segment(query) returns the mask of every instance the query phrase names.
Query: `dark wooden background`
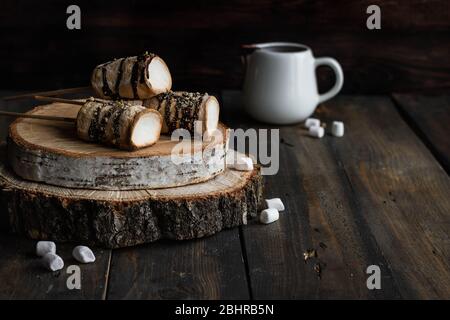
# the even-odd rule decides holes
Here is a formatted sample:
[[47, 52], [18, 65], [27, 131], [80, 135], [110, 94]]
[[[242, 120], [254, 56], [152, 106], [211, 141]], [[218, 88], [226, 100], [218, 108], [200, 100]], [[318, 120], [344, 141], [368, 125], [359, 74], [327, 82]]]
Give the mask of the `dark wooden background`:
[[[239, 57], [241, 44], [276, 40], [300, 42], [311, 46], [317, 56], [327, 55], [335, 57], [343, 66], [346, 78], [344, 93], [441, 92], [450, 89], [450, 6], [448, 0], [372, 1], [324, 1], [288, 0], [284, 1], [264, 0], [120, 1], [67, 1], [55, 0], [33, 1], [2, 0], [0, 4], [0, 89], [33, 90], [87, 85], [91, 70], [95, 65], [115, 57], [133, 55], [149, 50], [159, 53], [171, 67], [175, 89], [210, 90], [220, 88], [239, 88], [242, 81], [242, 71]], [[382, 11], [382, 29], [373, 31], [366, 29], [366, 7], [371, 4], [378, 4]], [[66, 27], [66, 7], [71, 4], [79, 4], [82, 12], [82, 29], [69, 31]], [[331, 85], [332, 79], [331, 71], [319, 71], [322, 89]]]

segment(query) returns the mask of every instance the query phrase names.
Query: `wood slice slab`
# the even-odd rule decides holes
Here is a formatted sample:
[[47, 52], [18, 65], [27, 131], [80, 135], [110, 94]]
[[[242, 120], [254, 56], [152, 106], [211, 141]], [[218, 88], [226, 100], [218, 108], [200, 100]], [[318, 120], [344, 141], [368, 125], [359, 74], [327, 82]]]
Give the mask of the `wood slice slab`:
[[[25, 179], [64, 187], [106, 190], [127, 190], [176, 187], [206, 181], [221, 173], [225, 168], [225, 157], [228, 131], [224, 125], [220, 124], [219, 129], [222, 134], [208, 142], [193, 143], [189, 141], [180, 142], [171, 140], [169, 136], [161, 136], [160, 140], [153, 146], [130, 152], [79, 140], [76, 134], [75, 124], [53, 121], [21, 118], [15, 121], [10, 127], [8, 142], [8, 156], [10, 164], [16, 174]], [[71, 117], [75, 118], [80, 106], [61, 103], [55, 103], [48, 105], [40, 106], [29, 112], [33, 114]], [[182, 152], [178, 153], [178, 162], [172, 161], [171, 152], [175, 146]]]
[[161, 239], [171, 239], [182, 240], [202, 237], [214, 234], [225, 228], [246, 224], [249, 217], [256, 216], [258, 207], [262, 197], [262, 178], [258, 168], [252, 171], [242, 172], [228, 169], [211, 180], [198, 184], [173, 188], [117, 191], [93, 190], [60, 187], [23, 180], [12, 172], [5, 161], [0, 161], [0, 206], [7, 209], [2, 211], [0, 220], [8, 220], [11, 231], [29, 236], [34, 239], [50, 239], [56, 241], [68, 241], [110, 248], [116, 248], [151, 242]]

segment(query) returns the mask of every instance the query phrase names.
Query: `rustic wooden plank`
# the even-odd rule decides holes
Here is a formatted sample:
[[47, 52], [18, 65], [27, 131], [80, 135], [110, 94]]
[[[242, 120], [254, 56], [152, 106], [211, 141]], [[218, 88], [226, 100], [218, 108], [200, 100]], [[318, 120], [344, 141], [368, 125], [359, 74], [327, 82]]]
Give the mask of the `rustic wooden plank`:
[[[196, 240], [179, 242], [171, 241], [163, 241], [139, 247], [114, 250], [107, 299], [246, 299], [251, 298], [242, 250], [242, 240], [239, 234], [239, 229], [235, 229], [222, 231], [214, 236]], [[213, 90], [209, 93], [217, 97], [221, 106], [221, 119], [226, 119], [227, 113], [223, 114], [224, 102], [219, 92]]]
[[[95, 2], [81, 1], [79, 5], [82, 11], [86, 10], [87, 14], [83, 16], [83, 26], [87, 28], [98, 26], [106, 27], [110, 26], [143, 28], [151, 24], [161, 32], [166, 29], [179, 30], [183, 28], [225, 28], [230, 26], [230, 20], [241, 27], [247, 24], [259, 26], [265, 23], [286, 25], [291, 26], [308, 27], [315, 31], [324, 29], [328, 31], [337, 29], [341, 30], [354, 31], [355, 25], [366, 27], [366, 8], [373, 3], [369, 0], [354, 0], [341, 3], [318, 0], [313, 2], [294, 0], [286, 0], [282, 2], [271, 0], [261, 0], [256, 3], [250, 0], [236, 0], [231, 3], [225, 0], [218, 0], [214, 2], [194, 1], [190, 3], [180, 0], [155, 4], [147, 2], [121, 2], [113, 1], [107, 6]], [[407, 2], [382, 0], [377, 2], [383, 12], [383, 28], [390, 31], [415, 29], [428, 31], [441, 30], [447, 30], [450, 14], [447, 2], [440, 0], [430, 0], [425, 3], [419, 0], [411, 0]], [[36, 27], [40, 26], [57, 27], [61, 21], [65, 23], [65, 15], [58, 16], [61, 11], [65, 12], [68, 4], [55, 0], [42, 1], [40, 5], [32, 3], [27, 5], [9, 0], [4, 0], [0, 16], [7, 27]], [[20, 13], [24, 19], [23, 23], [17, 22], [17, 17]], [[148, 12], [152, 12], [152, 20], [148, 20]], [[52, 19], [45, 19], [53, 15], [57, 15]], [[43, 15], [35, 16], [36, 11]], [[310, 19], [302, 19], [305, 15]], [[428, 19], [431, 14], [434, 19]], [[205, 13], [209, 19], [205, 19]]]
[[[248, 299], [250, 295], [242, 253], [239, 229], [224, 230], [211, 237], [189, 241], [161, 241], [151, 244], [137, 247], [114, 250], [111, 265], [111, 274], [108, 289], [107, 299]], [[218, 98], [223, 106], [220, 95], [213, 91], [209, 92]]]
[[[221, 298], [225, 299], [230, 298], [237, 299], [249, 297], [244, 265], [242, 259], [241, 248], [238, 229], [223, 231], [215, 237], [189, 242], [166, 242], [158, 243], [153, 246], [124, 249], [114, 254], [114, 263], [112, 268], [109, 294], [109, 298], [175, 298]], [[11, 109], [17, 111], [26, 103], [31, 102], [25, 99], [18, 101], [2, 101]], [[135, 257], [136, 269], [130, 268], [129, 257]], [[54, 297], [62, 296], [61, 292], [57, 292]]]
[[[81, 265], [73, 259], [71, 253], [75, 245], [73, 244], [57, 244], [57, 253], [63, 258], [65, 265], [62, 270], [55, 272], [51, 272], [42, 267], [40, 260], [34, 253], [36, 241], [29, 240], [12, 235], [7, 235], [3, 233], [0, 236], [0, 299], [105, 299], [106, 293], [111, 250], [93, 249], [96, 256], [96, 263]], [[81, 270], [81, 289], [68, 290], [66, 283], [69, 276], [66, 270], [69, 265], [79, 265]]]
[[162, 241], [149, 245], [115, 250], [113, 254], [110, 279], [108, 289], [108, 299], [248, 299], [249, 295], [241, 249], [238, 229], [225, 230], [211, 237], [197, 240], [177, 242], [173, 241]]
[[[57, 244], [57, 252], [63, 259], [65, 263], [65, 268], [58, 272], [49, 272], [40, 265], [39, 258], [35, 256], [34, 251], [35, 241], [22, 238], [18, 236], [5, 234], [8, 222], [5, 214], [0, 214], [0, 221], [0, 264], [0, 299], [104, 299], [106, 295], [107, 282], [109, 273], [109, 266], [111, 250], [93, 249], [97, 259], [94, 264], [80, 265], [81, 271], [81, 290], [67, 290], [66, 282], [69, 275], [65, 273], [67, 266], [78, 263], [72, 258], [71, 253], [76, 244]], [[39, 103], [30, 98], [7, 101], [0, 100], [0, 109], [18, 112], [24, 112]], [[0, 142], [6, 137], [8, 125], [13, 120], [1, 117], [0, 122]], [[0, 91], [0, 96], [2, 97], [19, 94], [18, 91]], [[80, 95], [69, 95], [74, 99]], [[82, 96], [88, 92], [80, 94]]]
[[[317, 115], [324, 120], [343, 120], [346, 124], [346, 135], [342, 138], [325, 137], [321, 141], [307, 137], [301, 126], [281, 127], [280, 168], [278, 175], [267, 178], [266, 197], [282, 197], [287, 208], [278, 222], [268, 226], [252, 225], [243, 228], [250, 275], [250, 283], [254, 298], [444, 298], [450, 295], [449, 252], [449, 200], [450, 181], [433, 157], [402, 120], [387, 97], [340, 97], [323, 105]], [[366, 286], [366, 267], [373, 264], [380, 266], [382, 274], [382, 290], [369, 291]], [[318, 280], [309, 262], [304, 264], [302, 254], [307, 248], [316, 248], [323, 267], [322, 278]], [[230, 105], [241, 106], [228, 94], [224, 94], [225, 108], [230, 112]]]
[[450, 95], [429, 96], [413, 94], [394, 94], [393, 97], [399, 108], [401, 113], [412, 127], [417, 134], [419, 135], [441, 164], [448, 174], [450, 171], [450, 141], [448, 138], [450, 135]]
[[[165, 60], [171, 69], [176, 89], [193, 89], [219, 87], [238, 88], [243, 81], [239, 55], [241, 43], [282, 40], [303, 42], [311, 46], [317, 56], [331, 55], [343, 64], [346, 77], [344, 88], [345, 92], [390, 92], [396, 90], [448, 89], [450, 85], [449, 68], [449, 16], [448, 3], [443, 0], [425, 1], [377, 1], [382, 11], [382, 30], [368, 30], [366, 26], [366, 8], [374, 2], [369, 0], [340, 2], [291, 0], [285, 1], [264, 0], [256, 2], [245, 0], [204, 2], [191, 2], [179, 1], [155, 4], [150, 2], [111, 2], [106, 6], [92, 2], [79, 3], [82, 11], [82, 30], [69, 30], [65, 28], [67, 3], [52, 0], [29, 3], [3, 0], [0, 15], [4, 32], [0, 46], [0, 60], [9, 62], [0, 66], [0, 73], [4, 75], [0, 80], [1, 87], [34, 88], [52, 85], [70, 86], [87, 85], [94, 65], [116, 57], [136, 54], [146, 50], [157, 51]], [[332, 72], [323, 74], [324, 82], [329, 85], [333, 80]]]
[[389, 264], [402, 296], [406, 298], [449, 298], [450, 291], [450, 180], [423, 143], [418, 139], [396, 111], [391, 101], [383, 97], [354, 97], [338, 99], [326, 104], [323, 109], [323, 118], [334, 119], [341, 117], [347, 123], [348, 133], [344, 139], [334, 141], [336, 157], [344, 167], [356, 198], [373, 235]]
[[[238, 229], [224, 231], [214, 237], [206, 238], [198, 241], [180, 242], [163, 242], [152, 245], [126, 249], [117, 251], [114, 255], [112, 275], [110, 283], [109, 298], [176, 298], [230, 298], [237, 299], [249, 297], [244, 265], [242, 259], [241, 248]], [[56, 298], [60, 297], [67, 298], [75, 297], [74, 292], [66, 293], [65, 288], [66, 277], [59, 276], [57, 285], [49, 281], [54, 279], [38, 274], [40, 282], [27, 278], [37, 288], [27, 293], [25, 284], [21, 282], [21, 278], [7, 286], [0, 292], [1, 296], [10, 297], [36, 298], [47, 297]], [[24, 259], [33, 256], [32, 251], [22, 254], [18, 252], [24, 248], [16, 238], [10, 238], [11, 245], [5, 244], [5, 248], [0, 247], [0, 255], [4, 253], [4, 264], [0, 265], [0, 279], [5, 279], [4, 275], [13, 270], [10, 264], [17, 265], [24, 265], [31, 278], [30, 268], [38, 268], [36, 258], [30, 262]], [[22, 100], [2, 101], [2, 106], [8, 110], [21, 112], [26, 111], [23, 106], [34, 102], [30, 99], [20, 99]], [[98, 269], [95, 277], [100, 280], [101, 275], [108, 278], [109, 270], [102, 270]], [[97, 261], [94, 265], [82, 266], [82, 275], [84, 268], [95, 266], [99, 267], [102, 261]], [[75, 95], [71, 94], [67, 98], [83, 97], [90, 92]], [[45, 296], [39, 294], [41, 287], [45, 289], [44, 293], [50, 288], [49, 294]], [[3, 92], [0, 96], [13, 95], [17, 92]], [[130, 259], [135, 262], [135, 268], [130, 268]], [[105, 288], [104, 284], [97, 284], [98, 290]], [[70, 255], [68, 247], [63, 257]], [[82, 290], [84, 296], [88, 297], [90, 293]], [[105, 250], [103, 255], [110, 254], [110, 250]], [[7, 126], [7, 119], [1, 123]], [[89, 277], [94, 277], [92, 270]], [[102, 291], [102, 298], [106, 294]], [[19, 288], [13, 291], [14, 286]], [[5, 261], [11, 261], [8, 265]], [[67, 247], [61, 246], [62, 250]], [[78, 294], [78, 298], [83, 297]]]
[[[367, 225], [357, 217], [362, 213], [358, 208], [344, 172], [323, 140], [317, 140], [305, 136], [306, 132], [299, 126], [285, 126], [280, 128], [280, 169], [277, 175], [265, 177], [266, 181], [265, 193], [266, 197], [281, 197], [287, 210], [279, 215], [281, 220], [268, 226], [255, 223], [242, 229], [245, 242], [249, 268], [251, 288], [256, 299], [278, 298], [283, 299], [347, 298], [398, 297], [398, 292], [392, 281], [385, 286], [383, 292], [375, 292], [367, 290], [365, 268], [375, 262], [380, 265], [386, 279], [391, 279], [390, 271], [377, 245], [367, 230]], [[233, 114], [242, 115], [239, 95], [234, 92], [226, 92], [223, 97], [226, 113], [225, 119], [233, 122]], [[271, 126], [256, 123], [246, 118], [248, 122], [240, 121], [237, 126], [244, 127], [275, 128]], [[303, 253], [310, 248], [316, 248], [319, 259], [312, 259], [305, 263]], [[320, 280], [313, 269], [316, 262], [321, 264], [323, 271]]]
[[[186, 30], [183, 41], [177, 38], [180, 33], [175, 31], [158, 34], [149, 34], [150, 27], [137, 30], [133, 29], [109, 28], [106, 34], [103, 28], [93, 30], [91, 34], [99, 34], [103, 42], [93, 55], [90, 41], [82, 38], [76, 45], [78, 50], [60, 55], [59, 51], [37, 56], [29, 53], [43, 51], [42, 43], [69, 39], [65, 33], [55, 35], [56, 40], [44, 38], [37, 42], [28, 42], [26, 47], [17, 48], [17, 54], [12, 58], [7, 51], [0, 52], [0, 58], [12, 62], [0, 68], [0, 72], [12, 75], [2, 87], [27, 88], [45, 89], [53, 83], [59, 87], [84, 86], [89, 84], [89, 77], [95, 65], [117, 57], [136, 54], [146, 50], [151, 50], [159, 53], [167, 63], [176, 82], [173, 87], [179, 90], [193, 90], [219, 88], [240, 88], [244, 76], [240, 56], [240, 44], [247, 43], [283, 40], [308, 44], [313, 49], [315, 56], [332, 56], [340, 62], [344, 69], [346, 78], [343, 89], [344, 93], [389, 93], [393, 91], [415, 91], [422, 92], [426, 90], [443, 91], [449, 88], [449, 75], [450, 63], [445, 59], [450, 45], [446, 41], [449, 37], [448, 33], [438, 32], [430, 38], [426, 32], [410, 33], [369, 33], [367, 29], [357, 33], [328, 33], [323, 31], [309, 32], [302, 30], [289, 34], [263, 26], [258, 30], [233, 29], [222, 34], [222, 30], [216, 30], [213, 34], [206, 32], [198, 34], [197, 30]], [[331, 87], [333, 81], [333, 72], [326, 68], [318, 68], [321, 91]], [[141, 39], [151, 39], [156, 45], [141, 42]], [[71, 41], [65, 45], [67, 50], [74, 45]], [[195, 48], [183, 44], [195, 42]], [[429, 54], [428, 48], [433, 48], [433, 56]], [[42, 35], [52, 31], [42, 30]], [[60, 66], [57, 70], [54, 66], [57, 62]], [[214, 37], [216, 33], [221, 33], [220, 37]], [[210, 40], [199, 42], [199, 38]], [[15, 63], [16, 59], [20, 61], [20, 65]], [[321, 41], [326, 36], [327, 42]], [[63, 43], [57, 43], [64, 48]], [[64, 70], [70, 70], [69, 74]]]

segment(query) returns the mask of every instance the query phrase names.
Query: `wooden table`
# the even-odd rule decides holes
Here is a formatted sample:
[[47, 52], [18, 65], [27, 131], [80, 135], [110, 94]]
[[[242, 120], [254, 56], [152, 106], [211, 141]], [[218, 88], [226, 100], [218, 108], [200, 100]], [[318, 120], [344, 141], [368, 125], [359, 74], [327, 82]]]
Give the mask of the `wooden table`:
[[[66, 286], [67, 275], [65, 271], [50, 273], [41, 268], [33, 252], [35, 242], [4, 233], [0, 234], [0, 298], [13, 299], [224, 299], [329, 299], [334, 298], [351, 299], [410, 298], [415, 299], [450, 298], [450, 155], [450, 96], [395, 95], [388, 96], [340, 96], [320, 106], [316, 114], [322, 120], [343, 120], [346, 126], [346, 135], [342, 138], [327, 136], [320, 140], [307, 137], [300, 125], [280, 127], [280, 168], [277, 175], [266, 177], [266, 197], [282, 197], [286, 207], [278, 222], [262, 226], [254, 221], [243, 227], [224, 231], [214, 236], [194, 241], [179, 242], [163, 241], [148, 245], [117, 250], [95, 250], [97, 263], [82, 266], [82, 290], [68, 290]], [[222, 95], [222, 119], [233, 128], [273, 128], [254, 122], [246, 116], [241, 105], [239, 92], [225, 91]], [[366, 269], [371, 264], [381, 268], [381, 290], [368, 290]], [[2, 101], [1, 109], [21, 111], [31, 106], [30, 100]], [[76, 263], [70, 257], [73, 244], [58, 244], [58, 251], [68, 265]], [[318, 258], [304, 263], [303, 254], [309, 247], [317, 250]], [[321, 278], [313, 269], [317, 261], [322, 265]], [[2, 118], [0, 129], [5, 132], [6, 121]]]

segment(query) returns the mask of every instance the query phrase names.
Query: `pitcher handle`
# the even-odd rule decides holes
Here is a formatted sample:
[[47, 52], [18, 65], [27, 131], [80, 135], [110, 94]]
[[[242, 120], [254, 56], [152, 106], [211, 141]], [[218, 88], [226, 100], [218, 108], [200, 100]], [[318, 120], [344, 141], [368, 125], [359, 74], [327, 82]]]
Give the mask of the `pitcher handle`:
[[342, 87], [344, 82], [344, 77], [342, 69], [339, 63], [334, 59], [330, 57], [315, 58], [315, 68], [323, 65], [328, 66], [335, 72], [336, 80], [334, 86], [327, 92], [323, 94], [319, 94], [319, 103], [321, 103], [332, 98], [337, 94], [338, 94]]

